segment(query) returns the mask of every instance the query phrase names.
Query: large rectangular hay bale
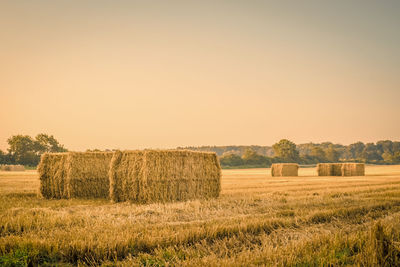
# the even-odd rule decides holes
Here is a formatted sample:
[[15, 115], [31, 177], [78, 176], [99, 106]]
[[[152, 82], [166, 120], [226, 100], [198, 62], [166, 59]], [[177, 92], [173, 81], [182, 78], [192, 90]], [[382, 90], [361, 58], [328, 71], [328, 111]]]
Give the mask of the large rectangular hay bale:
[[363, 163], [343, 163], [341, 170], [342, 172], [342, 176], [365, 176], [365, 164]]
[[295, 163], [279, 163], [277, 164], [272, 164], [271, 169], [271, 175], [274, 176], [298, 176], [298, 171], [299, 165]]
[[48, 198], [109, 198], [109, 179], [108, 175], [110, 163], [113, 152], [67, 152], [65, 153], [46, 153], [42, 155], [38, 169], [40, 181], [40, 192], [43, 197]]
[[318, 176], [342, 176], [342, 163], [321, 163], [317, 164], [317, 170]]
[[206, 199], [219, 196], [221, 187], [220, 183], [221, 175], [221, 170], [218, 159], [215, 153], [201, 152], [178, 150], [146, 150], [142, 151], [116, 151], [111, 162], [110, 173], [110, 197], [114, 202], [129, 201], [140, 203], [182, 201], [194, 199]]
[[41, 195], [46, 198], [61, 198], [65, 197], [64, 187], [65, 173], [65, 161], [69, 153], [46, 153], [41, 156], [41, 160], [39, 164], [37, 169], [39, 174], [40, 186], [39, 190]]
[[109, 198], [109, 170], [113, 152], [70, 152], [65, 163], [66, 173], [66, 179], [65, 183], [67, 191], [67, 198]]

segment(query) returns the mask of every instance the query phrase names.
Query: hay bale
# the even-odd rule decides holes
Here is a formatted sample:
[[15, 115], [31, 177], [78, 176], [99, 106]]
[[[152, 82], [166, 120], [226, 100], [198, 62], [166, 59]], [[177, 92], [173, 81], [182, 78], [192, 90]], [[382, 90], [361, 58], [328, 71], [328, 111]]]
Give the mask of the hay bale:
[[25, 171], [25, 167], [22, 165], [0, 165], [0, 170], [3, 171]]
[[343, 163], [342, 167], [341, 168], [342, 176], [365, 176], [365, 164], [363, 163]]
[[65, 175], [66, 177], [65, 168], [65, 162], [69, 153], [45, 153], [41, 156], [41, 160], [39, 164], [37, 169], [39, 174], [40, 186], [39, 190], [41, 195], [46, 198], [66, 198], [65, 185]]
[[221, 169], [217, 157], [215, 153], [173, 150], [147, 150], [143, 151], [116, 151], [111, 162], [110, 171], [110, 197], [114, 202], [129, 201], [140, 203], [183, 201], [193, 199], [206, 199], [219, 196], [221, 185], [220, 187]]
[[321, 163], [317, 164], [317, 170], [318, 176], [342, 176], [342, 163]]
[[69, 152], [65, 164], [66, 176], [65, 185], [67, 189], [67, 198], [109, 198], [109, 172], [110, 164], [113, 154], [112, 152]]
[[298, 171], [299, 165], [295, 163], [280, 163], [278, 164], [272, 164], [271, 169], [271, 175], [274, 176], [298, 176]]
[[68, 152], [66, 153], [46, 153], [42, 155], [38, 169], [40, 181], [40, 192], [43, 197], [48, 198], [108, 198], [109, 194], [109, 182], [108, 173], [113, 152]]

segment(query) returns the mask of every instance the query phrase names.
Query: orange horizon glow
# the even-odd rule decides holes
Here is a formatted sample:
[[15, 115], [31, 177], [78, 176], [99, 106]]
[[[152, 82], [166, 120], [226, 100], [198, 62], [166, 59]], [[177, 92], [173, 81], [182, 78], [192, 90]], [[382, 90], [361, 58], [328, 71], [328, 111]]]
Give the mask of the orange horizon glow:
[[387, 139], [399, 141], [400, 125], [400, 74], [400, 22], [398, 1], [352, 1], [322, 3], [318, 1], [253, 2], [211, 1], [157, 1], [149, 3], [137, 1], [76, 1], [4, 1], [0, 5], [0, 149], [4, 151], [8, 147], [6, 141], [13, 134], [27, 134], [33, 137], [41, 132], [51, 134], [70, 150], [103, 149], [172, 148], [179, 146], [224, 145], [271, 145], [284, 137], [298, 143], [331, 141], [335, 143], [374, 142]]

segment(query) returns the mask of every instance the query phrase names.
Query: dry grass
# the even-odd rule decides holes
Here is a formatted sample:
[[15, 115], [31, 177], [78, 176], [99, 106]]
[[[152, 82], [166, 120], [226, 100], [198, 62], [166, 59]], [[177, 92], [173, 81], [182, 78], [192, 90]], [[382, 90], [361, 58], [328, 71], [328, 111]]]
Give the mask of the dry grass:
[[219, 198], [215, 199], [159, 204], [136, 205], [128, 202], [111, 204], [105, 199], [41, 199], [36, 196], [36, 188], [40, 185], [36, 172], [7, 173], [0, 171], [0, 264], [19, 263], [75, 265], [79, 264], [96, 265], [101, 264], [130, 266], [141, 265], [164, 266], [168, 265], [185, 266], [244, 266], [255, 265], [284, 266], [359, 265], [363, 266], [380, 265], [395, 266], [399, 263], [400, 219], [400, 166], [366, 166], [366, 177], [315, 177], [315, 168], [299, 169], [299, 177], [270, 177], [270, 169], [234, 170], [222, 170], [222, 190]]

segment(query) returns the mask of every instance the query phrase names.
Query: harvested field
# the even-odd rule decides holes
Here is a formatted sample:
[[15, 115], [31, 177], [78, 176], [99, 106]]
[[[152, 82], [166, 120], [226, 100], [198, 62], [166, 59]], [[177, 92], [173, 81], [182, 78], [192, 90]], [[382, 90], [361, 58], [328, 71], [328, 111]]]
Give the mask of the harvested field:
[[[31, 171], [18, 173], [0, 172], [0, 265], [13, 261], [21, 264], [58, 264], [66, 266], [107, 264], [118, 264], [124, 266], [152, 265], [199, 266], [243, 266], [256, 265], [279, 266], [329, 266], [348, 265], [375, 266], [384, 263], [392, 267], [399, 264], [400, 220], [400, 166], [366, 166], [364, 177], [317, 177], [315, 168], [299, 169], [299, 177], [270, 177], [270, 169], [222, 170], [222, 190], [219, 199], [199, 200], [161, 204], [138, 205], [127, 202], [112, 204], [106, 199], [42, 199], [37, 197], [36, 190], [39, 185], [38, 173]], [[379, 247], [385, 239], [385, 250]]]

